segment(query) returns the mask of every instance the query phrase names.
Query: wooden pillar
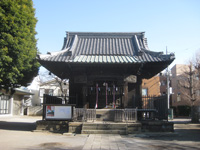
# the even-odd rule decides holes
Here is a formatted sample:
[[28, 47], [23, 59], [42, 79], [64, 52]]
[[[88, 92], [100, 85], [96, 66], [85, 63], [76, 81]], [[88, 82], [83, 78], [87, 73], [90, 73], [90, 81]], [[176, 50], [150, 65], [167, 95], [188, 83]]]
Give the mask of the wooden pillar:
[[76, 84], [75, 89], [76, 96], [78, 96], [77, 103], [77, 107], [82, 108], [83, 108], [84, 104], [82, 103], [84, 103], [83, 98], [84, 97], [83, 94], [83, 85], [81, 84]]
[[123, 92], [124, 96], [122, 98], [122, 108], [124, 108], [128, 107], [128, 82], [125, 82], [123, 87], [124, 91], [123, 89], [124, 93]]
[[68, 103], [72, 104], [76, 104], [76, 107], [82, 107], [82, 85], [74, 82], [74, 78], [72, 76], [69, 80], [69, 96], [70, 102]]
[[82, 88], [82, 98], [83, 104], [83, 108], [87, 108], [87, 86], [85, 84]]
[[137, 106], [140, 110], [142, 107], [142, 79], [138, 77], [137, 81], [136, 90], [136, 96]]
[[136, 90], [135, 89], [137, 84], [135, 83], [128, 83], [128, 107], [130, 108], [134, 108], [135, 104], [134, 106], [135, 101], [134, 103], [136, 92], [135, 94]]
[[74, 86], [75, 86], [73, 81], [74, 79], [75, 78], [70, 78], [69, 81], [69, 103], [72, 104], [76, 104], [76, 97], [75, 90]]

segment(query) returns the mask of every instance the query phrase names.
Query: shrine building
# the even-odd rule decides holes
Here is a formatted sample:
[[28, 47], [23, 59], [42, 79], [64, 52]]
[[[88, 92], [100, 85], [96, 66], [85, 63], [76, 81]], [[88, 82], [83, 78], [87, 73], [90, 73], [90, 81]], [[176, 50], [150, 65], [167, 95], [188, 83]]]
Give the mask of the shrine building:
[[156, 52], [149, 50], [146, 37], [144, 32], [67, 32], [62, 49], [62, 50], [55, 52], [48, 52], [46, 55], [40, 54], [37, 58], [41, 65], [61, 79], [69, 79], [69, 104], [76, 104], [76, 108], [95, 108], [99, 109], [108, 108], [141, 108], [142, 104], [142, 87], [141, 89], [142, 79], [150, 78], [159, 73], [172, 63], [175, 58], [174, 54], [164, 54], [161, 52]]

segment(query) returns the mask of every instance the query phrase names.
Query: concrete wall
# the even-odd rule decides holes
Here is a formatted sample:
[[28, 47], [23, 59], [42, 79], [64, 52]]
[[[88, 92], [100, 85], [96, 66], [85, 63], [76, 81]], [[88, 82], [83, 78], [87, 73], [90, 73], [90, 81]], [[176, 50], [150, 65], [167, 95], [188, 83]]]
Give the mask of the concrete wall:
[[27, 110], [27, 115], [32, 116], [42, 116], [43, 112], [43, 106], [30, 106], [32, 107], [28, 107]]
[[19, 115], [23, 114], [22, 104], [23, 96], [24, 95], [14, 95], [13, 98], [14, 96], [13, 101], [13, 115]]
[[32, 93], [34, 93], [34, 96], [33, 94], [31, 98], [32, 100], [32, 106], [36, 106], [41, 105], [41, 100], [39, 96], [39, 90], [31, 90]]

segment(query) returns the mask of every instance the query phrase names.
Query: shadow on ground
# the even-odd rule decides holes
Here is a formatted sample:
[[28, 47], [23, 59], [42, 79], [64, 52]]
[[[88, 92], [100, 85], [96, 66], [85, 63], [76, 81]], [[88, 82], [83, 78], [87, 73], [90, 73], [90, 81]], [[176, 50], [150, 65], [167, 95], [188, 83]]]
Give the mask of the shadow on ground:
[[22, 122], [12, 122], [0, 121], [0, 129], [6, 130], [10, 130], [25, 131], [31, 131], [36, 129], [36, 123]]
[[[31, 148], [27, 149], [30, 150], [34, 150], [41, 149], [56, 150], [72, 150], [72, 148], [68, 147], [66, 144], [57, 142], [51, 142], [53, 143], [50, 142], [48, 143], [43, 143], [39, 145], [37, 146], [39, 147]], [[83, 148], [81, 147], [73, 147], [73, 149], [79, 150]]]
[[135, 137], [143, 139], [155, 140], [170, 141], [183, 141], [194, 142], [199, 142], [199, 147], [200, 145], [200, 124], [198, 123], [194, 124], [194, 123], [182, 121], [177, 121], [179, 122], [174, 122], [174, 132], [158, 132], [160, 133], [152, 132], [144, 132], [140, 134], [134, 135], [128, 135], [129, 138], [133, 138]]

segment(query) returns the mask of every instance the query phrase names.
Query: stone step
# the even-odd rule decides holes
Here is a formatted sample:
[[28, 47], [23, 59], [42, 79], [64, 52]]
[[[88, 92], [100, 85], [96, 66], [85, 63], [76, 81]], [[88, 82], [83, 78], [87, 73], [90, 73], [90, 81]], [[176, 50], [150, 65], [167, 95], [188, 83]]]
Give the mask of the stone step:
[[127, 134], [126, 130], [82, 130], [81, 134], [117, 134], [126, 135]]
[[87, 129], [85, 130], [89, 129], [94, 130], [92, 129], [99, 130], [97, 129], [101, 130], [105, 130], [116, 129], [114, 130], [121, 129], [126, 129], [127, 125], [125, 124], [83, 124], [82, 130], [83, 129]]
[[119, 127], [134, 126], [141, 126], [141, 123], [125, 123], [119, 122], [120, 123], [115, 122], [117, 123], [113, 122], [115, 123], [111, 122], [99, 122], [101, 123], [97, 122], [86, 122], [82, 124], [85, 126], [106, 126]]
[[82, 130], [126, 130], [126, 127], [118, 127], [116, 128], [103, 126], [99, 126], [95, 127], [96, 126], [84, 126], [83, 125]]
[[82, 130], [82, 132], [80, 133], [87, 134], [130, 134], [138, 132], [142, 131], [141, 130], [141, 123], [83, 123]]

